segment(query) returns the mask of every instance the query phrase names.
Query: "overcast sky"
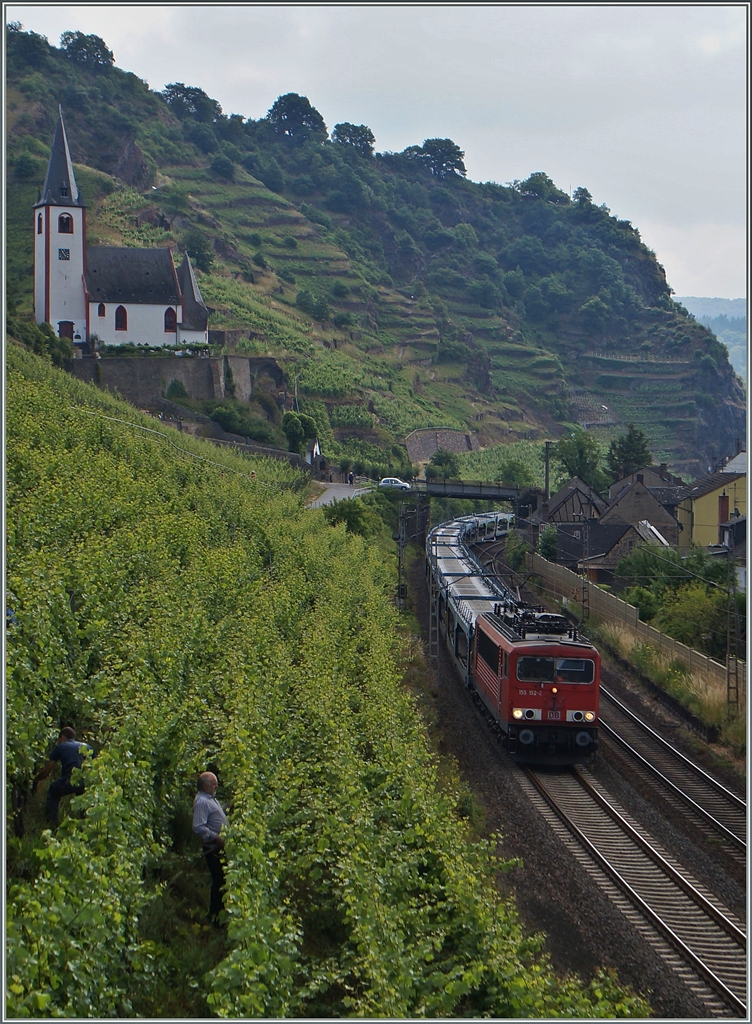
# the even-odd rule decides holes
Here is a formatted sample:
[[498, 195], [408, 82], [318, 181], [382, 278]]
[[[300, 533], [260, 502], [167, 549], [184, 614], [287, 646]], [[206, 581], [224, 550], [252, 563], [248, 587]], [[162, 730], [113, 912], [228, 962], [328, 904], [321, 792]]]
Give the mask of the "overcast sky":
[[142, 77], [155, 91], [174, 81], [201, 87], [229, 112], [259, 119], [281, 93], [305, 94], [331, 127], [341, 121], [367, 124], [376, 135], [376, 149], [397, 151], [430, 137], [451, 137], [463, 150], [470, 179], [504, 183], [543, 169], [565, 191], [584, 185], [618, 217], [630, 219], [659, 258], [677, 295], [746, 297], [747, 5], [363, 5], [112, 5], [5, 4], [6, 17], [47, 36], [55, 46], [66, 29], [98, 34], [114, 52], [117, 65]]

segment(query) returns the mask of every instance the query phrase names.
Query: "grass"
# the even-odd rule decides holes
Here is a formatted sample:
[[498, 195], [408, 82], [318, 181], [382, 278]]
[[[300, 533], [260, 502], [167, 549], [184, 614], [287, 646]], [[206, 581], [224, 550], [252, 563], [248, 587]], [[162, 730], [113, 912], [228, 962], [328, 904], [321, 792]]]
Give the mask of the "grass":
[[727, 746], [738, 756], [744, 756], [746, 751], [746, 699], [744, 693], [740, 694], [741, 703], [738, 709], [729, 709], [725, 687], [706, 674], [696, 670], [690, 671], [680, 660], [670, 658], [649, 644], [645, 644], [641, 637], [624, 624], [599, 622], [595, 628], [589, 627], [589, 632], [596, 633], [601, 640], [683, 704], [703, 721], [718, 728], [721, 744]]

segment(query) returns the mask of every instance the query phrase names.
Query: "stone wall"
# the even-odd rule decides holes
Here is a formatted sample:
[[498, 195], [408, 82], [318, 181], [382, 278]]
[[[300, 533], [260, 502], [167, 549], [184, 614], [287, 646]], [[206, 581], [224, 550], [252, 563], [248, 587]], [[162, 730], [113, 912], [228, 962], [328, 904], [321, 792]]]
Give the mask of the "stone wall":
[[268, 376], [278, 388], [284, 388], [283, 370], [275, 360], [267, 358], [235, 356], [211, 357], [124, 357], [72, 359], [67, 366], [68, 371], [79, 379], [96, 384], [106, 390], [118, 392], [125, 400], [141, 409], [158, 410], [171, 382], [176, 380], [182, 384], [190, 398], [200, 400], [222, 400], [225, 396], [225, 385], [228, 377], [227, 370], [231, 371], [235, 394], [240, 401], [249, 401], [255, 375]]
[[439, 448], [459, 454], [474, 450], [479, 450], [480, 446], [477, 435], [449, 429], [419, 429], [412, 432], [406, 437], [405, 442], [411, 463], [416, 464], [428, 462]]

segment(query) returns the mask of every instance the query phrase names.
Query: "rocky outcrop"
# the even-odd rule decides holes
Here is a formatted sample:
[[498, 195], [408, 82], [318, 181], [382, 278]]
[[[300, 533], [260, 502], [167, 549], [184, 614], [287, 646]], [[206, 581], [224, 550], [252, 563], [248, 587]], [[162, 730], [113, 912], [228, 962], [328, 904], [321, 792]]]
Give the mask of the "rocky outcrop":
[[146, 162], [143, 152], [135, 141], [131, 140], [127, 144], [111, 173], [125, 183], [141, 191], [151, 186], [153, 182], [153, 175]]

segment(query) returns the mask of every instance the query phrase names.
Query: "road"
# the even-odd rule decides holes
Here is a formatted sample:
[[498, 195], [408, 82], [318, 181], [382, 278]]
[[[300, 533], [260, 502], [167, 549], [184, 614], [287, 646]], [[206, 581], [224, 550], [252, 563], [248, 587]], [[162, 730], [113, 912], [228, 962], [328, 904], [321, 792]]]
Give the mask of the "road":
[[362, 494], [368, 493], [369, 488], [347, 485], [349, 484], [331, 483], [325, 485], [325, 490], [308, 505], [309, 508], [315, 508], [325, 505], [333, 504], [334, 502], [352, 498]]

